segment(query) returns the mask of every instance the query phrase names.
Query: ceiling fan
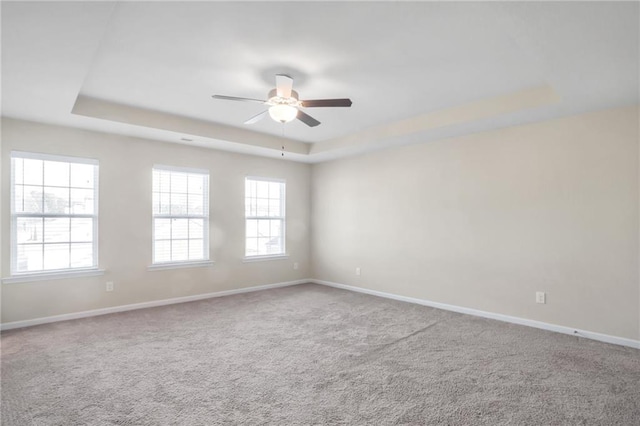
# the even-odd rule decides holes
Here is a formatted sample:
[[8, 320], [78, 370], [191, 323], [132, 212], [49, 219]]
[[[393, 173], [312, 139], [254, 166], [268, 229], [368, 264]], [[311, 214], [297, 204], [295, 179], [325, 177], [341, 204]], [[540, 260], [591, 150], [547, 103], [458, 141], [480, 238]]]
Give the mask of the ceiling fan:
[[293, 80], [290, 76], [283, 74], [276, 74], [276, 88], [269, 91], [267, 100], [262, 100], [250, 98], [235, 97], [222, 95], [212, 95], [213, 98], [218, 99], [260, 103], [269, 106], [268, 109], [248, 119], [244, 124], [252, 124], [257, 122], [263, 118], [268, 114], [276, 121], [283, 123], [289, 122], [296, 118], [311, 127], [318, 126], [320, 122], [302, 111], [300, 108], [322, 107], [349, 107], [353, 104], [349, 98], [334, 99], [300, 100], [297, 92], [292, 90]]

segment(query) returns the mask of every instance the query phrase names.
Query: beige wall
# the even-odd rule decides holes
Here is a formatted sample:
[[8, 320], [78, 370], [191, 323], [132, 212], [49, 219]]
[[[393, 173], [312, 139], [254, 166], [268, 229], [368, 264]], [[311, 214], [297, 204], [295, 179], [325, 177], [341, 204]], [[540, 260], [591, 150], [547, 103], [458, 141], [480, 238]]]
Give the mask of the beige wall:
[[[314, 165], [312, 175], [312, 240], [313, 276], [318, 279], [555, 324], [632, 339], [640, 339], [639, 251], [638, 108], [634, 107], [605, 111], [377, 152], [365, 156]], [[547, 305], [535, 304], [535, 291], [547, 291]], [[355, 276], [355, 267], [361, 267], [361, 276]]]
[[[313, 278], [640, 340], [639, 192], [638, 107], [599, 112], [401, 148], [315, 165], [310, 165], [13, 120], [2, 119], [1, 276], [9, 272], [9, 156], [11, 149], [96, 158], [100, 161], [100, 267], [107, 270], [104, 276], [2, 285], [2, 323], [47, 316], [300, 279]], [[211, 258], [217, 263], [211, 268], [147, 271], [151, 258], [150, 170], [154, 163], [210, 169]], [[287, 244], [290, 259], [243, 264], [243, 180], [245, 175], [287, 178]], [[534, 291], [547, 291], [548, 304], [534, 304]], [[115, 281], [116, 291], [105, 293], [105, 281]], [[362, 269], [361, 277], [354, 274], [356, 266]], [[293, 270], [293, 261], [300, 264], [300, 270]]]
[[[7, 119], [2, 120], [2, 205], [4, 209], [2, 219], [2, 270], [6, 276], [9, 270], [9, 191], [10, 151], [17, 150], [94, 158], [100, 161], [99, 214], [99, 266], [107, 271], [104, 276], [8, 284], [2, 284], [2, 323], [108, 307], [308, 278], [310, 274], [309, 243], [309, 207], [310, 165], [304, 164], [105, 134]], [[146, 270], [151, 263], [151, 169], [154, 164], [201, 168], [210, 170], [210, 234], [211, 258], [215, 263], [214, 267], [151, 271]], [[244, 179], [246, 175], [282, 178], [287, 179], [287, 249], [290, 259], [247, 263], [241, 262], [244, 252]], [[105, 292], [105, 281], [115, 282], [115, 292]], [[293, 262], [299, 262], [299, 270], [293, 270]]]

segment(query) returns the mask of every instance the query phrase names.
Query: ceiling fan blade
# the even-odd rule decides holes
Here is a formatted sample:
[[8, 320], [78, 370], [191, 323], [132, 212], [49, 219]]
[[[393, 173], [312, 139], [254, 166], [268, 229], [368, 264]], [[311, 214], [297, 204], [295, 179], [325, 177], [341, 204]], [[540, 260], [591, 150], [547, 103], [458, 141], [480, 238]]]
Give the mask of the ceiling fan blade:
[[293, 80], [290, 76], [282, 74], [276, 74], [276, 90], [277, 96], [284, 98], [290, 98], [292, 90]]
[[229, 100], [238, 101], [251, 102], [255, 102], [264, 104], [266, 102], [265, 100], [261, 100], [250, 98], [235, 97], [231, 96], [219, 95], [212, 95], [212, 98], [216, 99]]
[[265, 117], [268, 112], [268, 110], [266, 110], [252, 117], [243, 123], [246, 124], [253, 124], [259, 121], [263, 118]]
[[349, 107], [352, 105], [352, 101], [346, 97], [341, 99], [326, 99], [310, 100], [306, 100], [300, 101], [302, 107]]
[[310, 127], [314, 127], [322, 123], [300, 110], [298, 110], [297, 117], [295, 117]]

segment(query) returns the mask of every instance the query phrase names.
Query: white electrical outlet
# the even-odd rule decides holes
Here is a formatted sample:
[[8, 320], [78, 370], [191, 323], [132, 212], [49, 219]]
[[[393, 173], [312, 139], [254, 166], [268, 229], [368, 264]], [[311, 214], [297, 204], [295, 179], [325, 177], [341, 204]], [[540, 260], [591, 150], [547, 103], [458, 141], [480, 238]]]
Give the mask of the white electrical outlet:
[[106, 291], [109, 292], [114, 291], [114, 283], [111, 281], [107, 282], [106, 283]]
[[355, 275], [360, 276], [361, 274], [361, 269], [360, 267], [356, 267], [355, 270]]
[[546, 293], [544, 292], [536, 292], [536, 303], [541, 304], [545, 304], [546, 302]]
[[294, 270], [298, 270], [299, 269], [299, 265], [298, 262], [294, 262], [293, 264], [293, 268]]

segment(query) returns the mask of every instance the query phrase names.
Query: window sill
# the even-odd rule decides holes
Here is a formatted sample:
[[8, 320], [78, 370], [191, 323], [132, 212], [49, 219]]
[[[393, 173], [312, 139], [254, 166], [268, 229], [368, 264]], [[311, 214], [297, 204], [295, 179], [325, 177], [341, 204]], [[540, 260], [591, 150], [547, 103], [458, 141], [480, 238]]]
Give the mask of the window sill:
[[165, 270], [172, 269], [190, 268], [207, 267], [212, 266], [215, 262], [208, 260], [210, 261], [185, 262], [178, 262], [164, 263], [154, 264], [147, 267], [149, 271]]
[[252, 256], [244, 257], [242, 260], [243, 263], [247, 263], [264, 261], [277, 260], [284, 260], [289, 258], [289, 254], [282, 254], [280, 255], [270, 255], [256, 256]]
[[79, 270], [55, 272], [48, 272], [28, 274], [21, 274], [1, 279], [3, 284], [30, 282], [39, 281], [56, 280], [61, 279], [83, 277], [104, 275], [105, 271], [104, 269], [82, 269], [84, 270]]

